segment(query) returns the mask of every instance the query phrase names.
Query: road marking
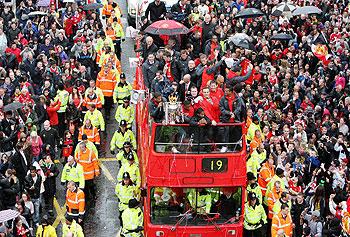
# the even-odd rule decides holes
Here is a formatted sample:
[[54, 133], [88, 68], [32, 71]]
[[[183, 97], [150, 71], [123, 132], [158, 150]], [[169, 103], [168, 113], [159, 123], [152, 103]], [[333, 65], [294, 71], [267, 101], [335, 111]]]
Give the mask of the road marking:
[[102, 163], [100, 163], [100, 168], [102, 169], [103, 173], [109, 181], [110, 181], [116, 184], [116, 180], [115, 179], [111, 174], [104, 164]]
[[66, 209], [65, 205], [62, 207], [61, 208], [56, 198], [55, 196], [53, 203], [54, 201], [54, 206], [57, 213], [57, 216], [53, 224], [51, 225], [56, 228], [62, 221], [62, 225], [64, 223], [65, 219]]
[[117, 158], [110, 158], [106, 157], [102, 157], [97, 160], [102, 161], [117, 161]]

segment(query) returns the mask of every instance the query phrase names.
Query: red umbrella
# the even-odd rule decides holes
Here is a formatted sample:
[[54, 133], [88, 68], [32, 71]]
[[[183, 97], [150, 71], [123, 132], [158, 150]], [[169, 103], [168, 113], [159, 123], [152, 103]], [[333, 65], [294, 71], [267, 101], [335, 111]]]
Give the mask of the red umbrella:
[[189, 29], [182, 24], [176, 21], [172, 20], [161, 20], [153, 23], [145, 29], [145, 32], [152, 34], [159, 35], [174, 35], [185, 34], [189, 33]]

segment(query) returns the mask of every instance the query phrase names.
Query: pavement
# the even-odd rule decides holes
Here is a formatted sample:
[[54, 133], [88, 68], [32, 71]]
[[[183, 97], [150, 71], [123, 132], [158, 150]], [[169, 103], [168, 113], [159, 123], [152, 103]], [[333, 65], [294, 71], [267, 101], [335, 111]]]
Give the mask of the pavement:
[[[87, 203], [86, 215], [84, 221], [84, 232], [86, 237], [103, 237], [107, 236], [112, 237], [118, 236], [118, 232], [120, 228], [118, 216], [119, 216], [117, 199], [114, 193], [118, 171], [118, 163], [115, 157], [109, 151], [109, 144], [112, 137], [117, 128], [117, 124], [114, 118], [114, 113], [116, 108], [114, 108], [109, 121], [105, 121], [106, 123], [107, 138], [106, 157], [102, 157], [98, 160], [100, 161], [101, 175], [95, 181], [97, 189], [97, 199], [95, 205], [91, 203]], [[135, 68], [130, 68], [129, 61], [129, 57], [135, 57], [134, 48], [134, 39], [126, 38], [125, 42], [122, 43], [122, 57], [121, 62], [123, 71], [125, 74], [129, 83], [133, 83], [135, 72]], [[61, 236], [61, 224], [64, 220], [65, 210], [65, 189], [60, 185], [59, 180], [61, 179], [57, 179], [57, 191], [56, 198], [54, 202], [55, 210], [54, 226], [57, 227], [58, 236]], [[122, 1], [117, 1], [124, 14], [121, 20], [125, 29], [127, 25], [127, 11], [126, 0]], [[61, 171], [62, 169], [62, 165], [58, 164]]]

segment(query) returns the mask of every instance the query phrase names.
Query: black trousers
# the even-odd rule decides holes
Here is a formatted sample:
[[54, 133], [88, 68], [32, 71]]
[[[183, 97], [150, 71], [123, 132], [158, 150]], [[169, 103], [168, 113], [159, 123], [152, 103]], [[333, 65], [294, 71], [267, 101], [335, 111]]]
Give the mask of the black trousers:
[[110, 113], [113, 106], [113, 97], [105, 97], [105, 101], [104, 108], [106, 120], [110, 115]]
[[57, 113], [58, 115], [58, 122], [59, 122], [58, 126], [58, 130], [60, 137], [63, 137], [64, 133], [64, 132], [66, 129], [65, 116], [65, 112], [59, 112]]
[[94, 183], [94, 179], [89, 179], [91, 180], [85, 180], [85, 186], [84, 191], [87, 199], [94, 200], [96, 196], [96, 187]]
[[266, 236], [261, 234], [263, 234], [262, 232], [262, 228], [257, 228], [259, 229], [252, 230], [248, 230], [244, 229], [244, 233], [243, 236], [246, 237], [262, 237]]
[[123, 211], [119, 211], [119, 216], [120, 226], [122, 229], [123, 225], [122, 216]]
[[113, 43], [114, 43], [115, 53], [118, 59], [121, 61], [121, 41], [120, 39], [118, 40], [114, 40]]

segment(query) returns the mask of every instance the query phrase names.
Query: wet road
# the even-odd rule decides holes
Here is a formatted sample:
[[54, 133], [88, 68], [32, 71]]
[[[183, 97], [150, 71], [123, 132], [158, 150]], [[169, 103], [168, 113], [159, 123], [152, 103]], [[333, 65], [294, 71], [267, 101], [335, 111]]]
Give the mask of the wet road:
[[[106, 121], [107, 140], [106, 157], [100, 158], [101, 170], [101, 176], [96, 179], [95, 182], [97, 189], [97, 195], [98, 197], [94, 206], [87, 202], [87, 210], [84, 222], [84, 231], [86, 237], [103, 237], [101, 236], [116, 237], [119, 229], [118, 208], [117, 200], [114, 191], [118, 169], [118, 163], [114, 158], [116, 157], [109, 153], [109, 143], [118, 126], [112, 115], [110, 120]], [[134, 48], [134, 42], [131, 38], [126, 38], [125, 42], [122, 43], [122, 57], [121, 61], [122, 65], [122, 69], [126, 76], [129, 83], [133, 83], [135, 73], [135, 69], [129, 67], [129, 57], [135, 57]], [[56, 213], [58, 214], [56, 218], [56, 225], [62, 219], [64, 212], [65, 193], [64, 189], [61, 185], [57, 184], [58, 188], [57, 193]], [[126, 16], [127, 18], [127, 13], [126, 0], [118, 1], [123, 13], [122, 22], [125, 28], [127, 25]], [[59, 233], [62, 225], [58, 225], [58, 231]], [[62, 164], [58, 166], [62, 169]]]

